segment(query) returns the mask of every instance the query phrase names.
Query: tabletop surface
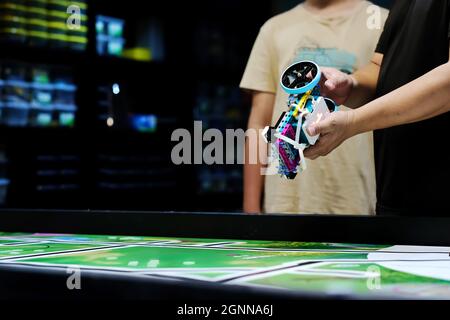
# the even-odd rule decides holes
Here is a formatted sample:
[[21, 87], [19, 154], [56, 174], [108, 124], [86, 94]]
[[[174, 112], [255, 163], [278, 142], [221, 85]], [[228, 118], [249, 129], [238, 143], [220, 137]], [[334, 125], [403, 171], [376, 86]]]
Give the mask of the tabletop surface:
[[401, 298], [428, 299], [450, 299], [450, 247], [444, 247], [331, 243], [188, 238], [175, 238], [144, 236], [133, 236], [54, 234], [0, 233], [0, 267], [13, 268], [25, 267], [35, 272], [45, 270], [52, 272], [61, 271], [98, 272], [129, 276], [156, 277], [160, 280], [233, 287], [243, 287], [279, 293], [301, 293], [366, 299]]

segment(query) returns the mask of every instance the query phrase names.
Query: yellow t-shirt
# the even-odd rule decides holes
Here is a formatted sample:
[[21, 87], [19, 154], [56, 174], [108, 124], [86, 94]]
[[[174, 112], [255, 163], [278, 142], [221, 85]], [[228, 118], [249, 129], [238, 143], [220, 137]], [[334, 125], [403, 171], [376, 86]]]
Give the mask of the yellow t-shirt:
[[[278, 86], [281, 73], [290, 65], [300, 60], [312, 60], [321, 66], [334, 67], [346, 72], [350, 73], [369, 62], [373, 54], [388, 14], [387, 10], [381, 9], [380, 28], [368, 28], [368, 21], [373, 11], [368, 7], [374, 5], [367, 1], [362, 1], [352, 10], [334, 17], [323, 17], [307, 11], [302, 4], [289, 11], [270, 19], [261, 29], [254, 46], [240, 86], [244, 89], [273, 93], [277, 95], [273, 113], [272, 126], [276, 123], [281, 113], [287, 109], [287, 94]], [[265, 177], [264, 211], [270, 213], [352, 214], [375, 214], [376, 192], [372, 132], [352, 137], [328, 156], [312, 161], [308, 161], [308, 169], [297, 176], [296, 180], [287, 180], [277, 175]]]

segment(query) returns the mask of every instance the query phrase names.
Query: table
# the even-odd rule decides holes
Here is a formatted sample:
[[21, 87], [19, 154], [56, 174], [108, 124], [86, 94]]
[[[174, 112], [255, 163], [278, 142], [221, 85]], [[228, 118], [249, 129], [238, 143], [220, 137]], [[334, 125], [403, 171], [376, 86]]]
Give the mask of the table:
[[11, 298], [47, 298], [90, 299], [110, 297], [132, 299], [171, 300], [278, 299], [450, 299], [450, 237], [448, 230], [450, 220], [445, 218], [338, 217], [273, 215], [269, 216], [252, 216], [236, 214], [140, 212], [46, 211], [0, 210], [0, 291]]

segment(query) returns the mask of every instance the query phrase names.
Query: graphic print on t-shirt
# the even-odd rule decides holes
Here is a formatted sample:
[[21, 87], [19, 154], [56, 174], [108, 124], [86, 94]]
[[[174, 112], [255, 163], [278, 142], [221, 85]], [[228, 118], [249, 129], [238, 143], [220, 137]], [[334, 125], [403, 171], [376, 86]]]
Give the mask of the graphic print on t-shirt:
[[312, 61], [322, 67], [332, 67], [338, 69], [343, 72], [349, 74], [353, 73], [355, 70], [356, 60], [357, 60], [355, 55], [349, 52], [340, 49], [334, 48], [324, 48], [316, 47], [318, 48], [308, 47], [300, 47], [297, 51], [293, 60], [291, 64], [301, 61], [307, 60]]

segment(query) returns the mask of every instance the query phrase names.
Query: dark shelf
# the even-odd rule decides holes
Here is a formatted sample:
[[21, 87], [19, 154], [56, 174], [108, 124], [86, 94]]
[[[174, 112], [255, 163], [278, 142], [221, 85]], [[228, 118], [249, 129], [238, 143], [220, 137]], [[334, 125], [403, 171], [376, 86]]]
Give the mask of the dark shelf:
[[170, 141], [170, 134], [166, 131], [159, 130], [153, 133], [147, 133], [124, 129], [97, 129], [94, 131], [93, 138], [94, 141], [101, 141], [115, 143], [125, 143], [129, 142], [129, 145], [142, 144], [143, 148], [145, 146], [157, 144], [165, 144], [167, 145]]
[[220, 193], [216, 192], [212, 192], [208, 193], [204, 193], [195, 195], [197, 199], [195, 207], [191, 208], [192, 210], [197, 211], [209, 210], [212, 212], [220, 211], [221, 210], [228, 212], [242, 212], [242, 192], [224, 192]]
[[35, 127], [16, 127], [0, 126], [0, 140], [4, 140], [5, 137], [11, 137], [26, 136], [31, 137], [35, 136], [39, 134], [47, 135], [62, 134], [75, 134], [79, 133], [79, 129], [75, 127], [41, 127], [43, 128]]
[[[196, 2], [176, 3], [131, 1], [125, 5], [120, 0], [100, 1], [88, 0], [88, 43], [86, 51], [81, 52], [47, 47], [32, 47], [20, 44], [1, 44], [0, 61], [15, 61], [30, 64], [55, 66], [73, 73], [73, 80], [77, 87], [76, 100], [77, 110], [75, 128], [50, 127], [46, 128], [26, 127], [15, 128], [0, 126], [0, 144], [4, 145], [12, 165], [9, 170], [13, 183], [9, 191], [9, 204], [32, 207], [61, 205], [67, 208], [83, 207], [112, 209], [121, 207], [125, 209], [146, 209], [165, 208], [169, 205], [181, 210], [191, 206], [193, 210], [216, 210], [222, 207], [228, 211], [240, 210], [241, 202], [241, 192], [198, 194], [197, 166], [176, 166], [177, 177], [171, 179], [176, 185], [170, 193], [166, 190], [120, 191], [99, 190], [97, 186], [99, 155], [155, 155], [163, 157], [170, 164], [171, 150], [175, 144], [170, 141], [172, 130], [178, 128], [192, 130], [193, 110], [198, 104], [198, 96], [204, 82], [208, 83], [208, 93], [218, 86], [237, 87], [244, 71], [244, 65], [259, 28], [270, 15], [271, 1], [245, 2], [238, 0], [200, 0]], [[139, 45], [134, 37], [140, 22], [150, 19], [160, 22], [163, 33], [164, 60], [139, 61], [117, 56], [98, 56], [96, 49], [95, 18], [98, 14], [125, 19], [124, 36], [129, 46]], [[34, 189], [36, 184], [35, 172], [39, 164], [36, 160], [36, 154], [73, 154], [80, 156], [81, 190], [70, 192], [65, 196], [58, 192], [39, 193]], [[122, 128], [127, 126], [127, 113], [145, 114], [150, 113], [162, 118], [177, 118], [175, 123], [159, 123], [156, 133], [142, 133]], [[98, 87], [110, 88], [114, 83], [119, 84], [121, 93], [111, 102], [112, 98], [99, 91]], [[99, 114], [114, 115], [117, 127], [111, 129], [103, 126], [98, 118]], [[202, 38], [199, 30], [224, 32], [218, 39]], [[223, 41], [223, 53], [217, 53], [215, 41]], [[110, 101], [106, 111], [98, 106], [98, 101]], [[172, 193], [177, 195], [177, 201], [165, 201]], [[243, 43], [233, 41], [238, 37]]]
[[25, 63], [46, 64], [77, 65], [86, 61], [88, 55], [86, 51], [78, 51], [67, 49], [63, 49], [44, 47], [36, 47], [23, 44], [8, 43], [3, 45], [0, 51], [0, 60], [5, 60], [20, 61]]
[[43, 47], [36, 47], [25, 45], [10, 43], [4, 45], [0, 51], [0, 60], [5, 61], [19, 61], [24, 63], [35, 64], [65, 65], [69, 66], [78, 65], [91, 65], [89, 66], [101, 65], [125, 67], [129, 67], [144, 68], [152, 66], [165, 66], [165, 61], [140, 61], [118, 56], [100, 56], [96, 54], [91, 54], [86, 51], [77, 51], [66, 49], [62, 49]]
[[39, 148], [59, 150], [71, 148], [79, 148], [85, 140], [86, 133], [76, 127], [72, 128], [64, 128], [60, 127], [50, 128], [20, 127], [8, 127], [2, 126], [0, 129], [0, 144], [6, 145], [10, 150], [13, 149], [19, 151], [22, 149], [31, 149], [35, 151], [39, 150]]
[[233, 84], [238, 86], [241, 79], [243, 75], [245, 67], [235, 67], [213, 65], [195, 64], [192, 67], [196, 70], [195, 74], [195, 78], [202, 80], [207, 80], [211, 82], [219, 82], [227, 84]]
[[165, 61], [158, 61], [154, 60], [146, 61], [135, 60], [128, 58], [117, 56], [106, 56], [108, 55], [103, 56], [95, 55], [93, 59], [97, 63], [104, 65], [108, 65], [128, 67], [144, 68], [148, 67], [157, 66], [161, 67], [167, 64]]

